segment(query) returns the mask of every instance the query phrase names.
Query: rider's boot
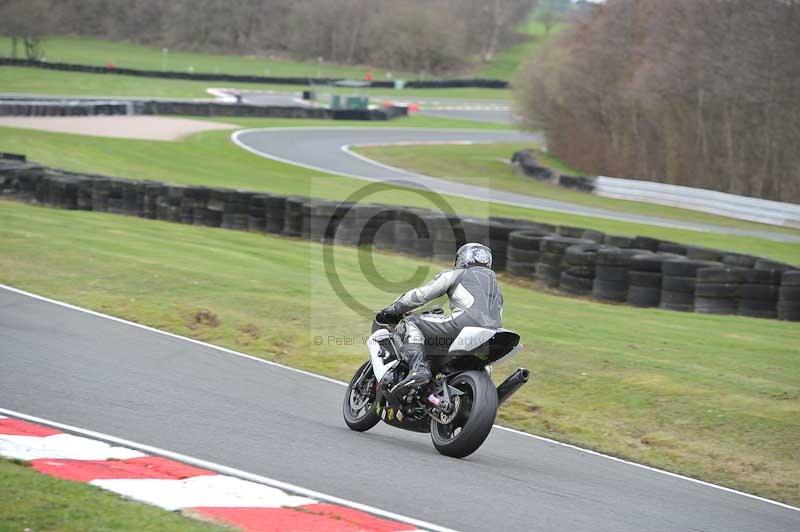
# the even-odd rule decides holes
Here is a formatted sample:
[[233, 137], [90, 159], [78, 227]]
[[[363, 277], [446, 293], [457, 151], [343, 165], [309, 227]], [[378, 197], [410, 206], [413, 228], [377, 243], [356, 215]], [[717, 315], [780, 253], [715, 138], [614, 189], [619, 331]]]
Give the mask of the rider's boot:
[[432, 377], [430, 369], [424, 353], [424, 345], [411, 343], [402, 345], [400, 349], [401, 355], [405, 357], [409, 365], [410, 369], [408, 376], [396, 386], [396, 390], [403, 388], [417, 388], [425, 385], [430, 382]]

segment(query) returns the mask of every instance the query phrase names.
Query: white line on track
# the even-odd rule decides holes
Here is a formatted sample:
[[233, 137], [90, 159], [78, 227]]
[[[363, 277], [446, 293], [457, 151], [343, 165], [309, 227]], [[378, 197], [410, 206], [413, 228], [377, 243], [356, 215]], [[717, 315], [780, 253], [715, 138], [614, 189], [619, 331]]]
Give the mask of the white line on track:
[[[169, 451], [119, 438], [58, 423], [17, 412], [0, 408], [0, 413], [6, 414], [104, 440], [113, 443], [119, 443], [146, 452], [150, 452], [223, 473], [293, 491], [302, 494], [327, 500], [379, 515], [439, 531], [450, 530], [420, 521], [410, 519], [364, 505], [305, 489], [286, 483], [228, 467], [204, 461]], [[87, 309], [32, 293], [0, 283], [0, 288], [25, 296], [95, 316], [185, 341], [230, 354], [343, 386], [348, 386], [346, 382], [263, 359], [197, 340]], [[518, 435], [632, 466], [774, 505], [800, 512], [800, 508], [774, 500], [750, 494], [737, 490], [620, 458], [537, 435], [498, 425], [494, 428]]]

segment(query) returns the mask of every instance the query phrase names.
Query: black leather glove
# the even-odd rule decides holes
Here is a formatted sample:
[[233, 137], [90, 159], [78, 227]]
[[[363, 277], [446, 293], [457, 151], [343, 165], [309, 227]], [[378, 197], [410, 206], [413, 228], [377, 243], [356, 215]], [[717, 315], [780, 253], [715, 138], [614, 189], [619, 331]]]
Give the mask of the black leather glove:
[[384, 324], [396, 324], [402, 319], [402, 315], [394, 313], [388, 312], [384, 309], [376, 314], [375, 320], [379, 323]]

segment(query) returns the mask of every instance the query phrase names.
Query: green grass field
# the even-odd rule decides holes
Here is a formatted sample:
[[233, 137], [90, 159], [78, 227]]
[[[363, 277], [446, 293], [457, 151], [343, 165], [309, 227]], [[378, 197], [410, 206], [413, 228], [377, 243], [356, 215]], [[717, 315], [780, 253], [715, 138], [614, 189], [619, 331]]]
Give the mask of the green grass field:
[[[53, 95], [117, 97], [188, 98], [211, 98], [206, 89], [210, 87], [235, 88], [246, 90], [270, 90], [280, 92], [297, 92], [308, 89], [307, 85], [264, 84], [179, 80], [105, 74], [96, 74], [56, 71], [25, 67], [0, 67], [0, 93], [46, 94]], [[509, 89], [452, 88], [448, 89], [368, 89], [360, 92], [376, 100], [385, 98], [412, 101], [416, 99], [460, 99], [503, 100], [511, 98]], [[317, 91], [344, 94], [353, 94], [351, 89], [321, 87]]]
[[[221, 74], [290, 77], [321, 77], [363, 79], [367, 71], [371, 72], [375, 80], [386, 79], [386, 71], [367, 66], [360, 66], [297, 61], [284, 57], [250, 56], [189, 52], [169, 49], [165, 55], [160, 47], [150, 47], [126, 41], [114, 41], [85, 37], [68, 37], [54, 36], [43, 39], [46, 61], [101, 66], [110, 64], [123, 68]], [[11, 38], [0, 36], [0, 56], [11, 57]], [[393, 77], [401, 79], [416, 79], [415, 75], [405, 72], [392, 72]]]
[[[229, 139], [230, 132], [222, 131], [201, 133], [177, 142], [150, 141], [93, 137], [8, 128], [0, 128], [0, 151], [26, 154], [33, 160], [59, 168], [141, 179], [150, 179], [186, 184], [223, 186], [336, 199], [343, 199], [365, 185], [363, 181], [337, 176], [327, 176], [298, 167], [258, 157], [235, 146]], [[582, 226], [614, 234], [652, 236], [681, 242], [761, 255], [800, 265], [800, 246], [757, 238], [732, 236], [628, 223], [555, 212], [540, 211], [452, 197], [445, 197], [458, 213], [479, 216], [507, 216], [532, 219], [556, 224]], [[372, 201], [403, 205], [431, 206], [429, 200], [416, 193], [400, 189], [393, 189], [372, 197]], [[351, 126], [327, 121], [224, 119], [248, 127], [298, 126], [314, 124], [327, 127], [339, 125]], [[483, 185], [490, 186], [492, 181], [487, 178]], [[401, 127], [402, 121], [391, 122]]]
[[[519, 143], [498, 143], [493, 144], [453, 145], [383, 146], [355, 148], [356, 152], [380, 162], [424, 174], [466, 183], [482, 185], [488, 180], [493, 189], [500, 189], [533, 196], [619, 211], [740, 228], [778, 231], [800, 235], [800, 230], [786, 229], [688, 210], [651, 204], [606, 198], [570, 190], [538, 181], [532, 178], [517, 174], [508, 162], [515, 151], [534, 147], [529, 144]], [[579, 174], [554, 158], [538, 151], [538, 156], [542, 164], [568, 174]]]
[[119, 530], [139, 531], [144, 530], [175, 531], [220, 531], [229, 529], [185, 517], [176, 512], [169, 512], [156, 507], [125, 500], [117, 495], [87, 484], [58, 479], [41, 474], [15, 461], [0, 459], [0, 531], [65, 531], [88, 530], [96, 531]]
[[[531, 368], [535, 378], [500, 410], [500, 423], [791, 503], [800, 503], [800, 465], [796, 446], [800, 433], [800, 328], [794, 323], [736, 317], [720, 317], [607, 305], [546, 293], [504, 278], [506, 326], [520, 332], [526, 347], [515, 363]], [[341, 303], [326, 281], [319, 245], [293, 239], [167, 223], [99, 213], [54, 210], [0, 200], [0, 282], [26, 290], [341, 379], [346, 379], [365, 356], [361, 346], [313, 345], [315, 335], [361, 336], [368, 330], [368, 320], [354, 315]], [[361, 303], [377, 309], [397, 296], [373, 287], [360, 275], [356, 251], [339, 247], [335, 264], [346, 288], [358, 291]], [[430, 264], [395, 255], [375, 253], [376, 268], [388, 279], [404, 279], [413, 268]], [[217, 326], [196, 318], [199, 314], [214, 313]], [[510, 368], [500, 369], [495, 376], [501, 380]]]
[[489, 62], [479, 69], [476, 75], [479, 77], [512, 80], [520, 64], [533, 54], [552, 36], [556, 34], [565, 26], [561, 23], [552, 27], [549, 34], [545, 30], [544, 26], [539, 22], [533, 19], [522, 25], [519, 32], [530, 36], [530, 40], [518, 44], [500, 52]]

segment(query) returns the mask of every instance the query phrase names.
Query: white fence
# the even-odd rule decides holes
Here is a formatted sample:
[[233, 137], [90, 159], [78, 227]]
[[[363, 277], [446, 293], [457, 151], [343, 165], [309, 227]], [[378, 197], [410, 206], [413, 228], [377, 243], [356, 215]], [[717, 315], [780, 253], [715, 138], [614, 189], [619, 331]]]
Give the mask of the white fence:
[[682, 208], [767, 224], [800, 229], [800, 205], [753, 198], [696, 188], [658, 183], [601, 176], [596, 178], [594, 194], [605, 197], [645, 202]]

